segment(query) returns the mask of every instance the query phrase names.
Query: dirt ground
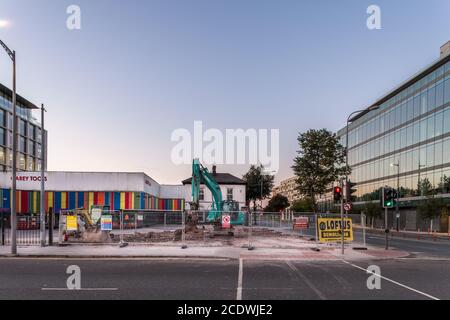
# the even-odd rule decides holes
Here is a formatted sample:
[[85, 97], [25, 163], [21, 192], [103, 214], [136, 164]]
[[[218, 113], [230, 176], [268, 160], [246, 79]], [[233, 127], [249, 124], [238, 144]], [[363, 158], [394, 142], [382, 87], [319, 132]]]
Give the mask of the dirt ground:
[[[296, 235], [288, 235], [266, 228], [252, 228], [250, 231], [248, 227], [237, 226], [232, 229], [234, 235], [229, 235], [227, 231], [214, 232], [213, 227], [209, 225], [202, 227], [198, 227], [191, 230], [187, 230], [185, 234], [185, 242], [190, 246], [202, 246], [221, 247], [225, 246], [236, 247], [258, 246], [260, 248], [299, 248], [312, 247], [316, 244], [309, 239]], [[123, 241], [130, 243], [141, 243], [159, 245], [179, 245], [182, 241], [182, 229], [176, 230], [152, 231], [123, 234]], [[114, 242], [120, 241], [120, 235], [111, 235]]]

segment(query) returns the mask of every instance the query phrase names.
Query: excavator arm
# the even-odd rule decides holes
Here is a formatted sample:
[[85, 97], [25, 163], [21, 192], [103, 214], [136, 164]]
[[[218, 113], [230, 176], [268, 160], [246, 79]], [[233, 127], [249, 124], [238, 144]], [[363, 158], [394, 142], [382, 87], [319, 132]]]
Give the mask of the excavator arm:
[[207, 168], [203, 167], [199, 161], [199, 159], [194, 159], [192, 169], [192, 203], [196, 208], [194, 209], [199, 209], [199, 199], [200, 185], [202, 180], [204, 183], [211, 192], [213, 197], [212, 210], [221, 212], [222, 208], [222, 195], [219, 184], [215, 180], [213, 176], [208, 172]]

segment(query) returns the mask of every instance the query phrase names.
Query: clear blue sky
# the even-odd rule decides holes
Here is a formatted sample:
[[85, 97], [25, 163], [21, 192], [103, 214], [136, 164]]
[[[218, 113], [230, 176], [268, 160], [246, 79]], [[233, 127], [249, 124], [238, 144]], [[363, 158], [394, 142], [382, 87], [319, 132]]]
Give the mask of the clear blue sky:
[[[297, 147], [297, 134], [310, 128], [326, 128], [336, 130], [342, 127], [348, 113], [371, 103], [387, 91], [438, 57], [440, 46], [450, 39], [450, 0], [414, 1], [410, 0], [382, 1], [349, 0], [345, 1], [191, 0], [167, 1], [119, 0], [1, 0], [0, 5], [0, 20], [10, 20], [10, 26], [0, 29], [0, 38], [18, 52], [18, 91], [34, 103], [47, 105], [47, 127], [49, 131], [49, 170], [144, 171], [161, 183], [178, 183], [190, 174], [190, 166], [174, 166], [170, 162], [171, 132], [177, 128], [193, 129], [193, 120], [202, 120], [206, 128], [279, 128], [281, 143], [279, 180], [291, 175], [290, 167]], [[82, 12], [82, 30], [70, 32], [66, 27], [66, 8], [72, 4], [80, 5]], [[371, 3], [381, 6], [382, 30], [369, 31], [366, 26], [366, 9]], [[10, 65], [6, 55], [0, 55], [0, 82], [11, 86]], [[221, 170], [228, 170], [240, 176], [247, 168], [230, 166]]]

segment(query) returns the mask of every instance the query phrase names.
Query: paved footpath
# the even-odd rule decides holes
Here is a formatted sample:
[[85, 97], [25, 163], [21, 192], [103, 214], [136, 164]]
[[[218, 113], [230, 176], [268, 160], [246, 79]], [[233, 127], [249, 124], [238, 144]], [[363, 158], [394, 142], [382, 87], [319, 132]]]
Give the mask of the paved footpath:
[[[318, 251], [311, 250], [310, 246], [303, 248], [288, 249], [272, 248], [256, 248], [252, 250], [236, 247], [190, 247], [183, 249], [178, 246], [157, 246], [131, 245], [122, 248], [117, 245], [76, 245], [44, 247], [34, 246], [18, 246], [18, 257], [47, 257], [70, 258], [122, 258], [163, 257], [187, 258], [191, 257], [200, 258], [226, 258], [237, 259], [242, 258], [247, 259], [280, 260], [337, 260], [341, 259], [358, 260], [378, 259], [395, 258], [407, 256], [408, 252], [397, 250], [387, 250], [379, 249], [374, 247], [364, 251], [354, 250], [350, 247], [346, 248], [345, 255], [342, 256], [339, 248], [333, 247], [323, 247]], [[9, 246], [0, 246], [0, 256], [7, 257], [11, 257]]]

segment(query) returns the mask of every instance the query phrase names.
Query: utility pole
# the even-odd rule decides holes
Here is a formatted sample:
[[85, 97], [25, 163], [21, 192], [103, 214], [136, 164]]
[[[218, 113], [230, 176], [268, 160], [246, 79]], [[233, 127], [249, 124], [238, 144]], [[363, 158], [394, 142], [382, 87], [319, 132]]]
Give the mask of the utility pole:
[[[341, 222], [341, 243], [342, 241], [341, 248], [341, 253], [343, 256], [345, 251], [344, 240], [345, 239], [344, 232], [344, 201], [343, 196], [341, 196], [340, 203]], [[340, 182], [341, 190], [343, 190], [343, 179], [341, 179]]]
[[[44, 247], [46, 243], [46, 239], [45, 216], [45, 177], [44, 173], [45, 163], [45, 156], [46, 152], [45, 143], [44, 118], [44, 114], [46, 111], [43, 104], [41, 106], [41, 166], [40, 170], [41, 176], [41, 180], [40, 187], [41, 185], [40, 196], [40, 230], [41, 234], [40, 237], [41, 247]], [[49, 225], [49, 229], [53, 227]]]

